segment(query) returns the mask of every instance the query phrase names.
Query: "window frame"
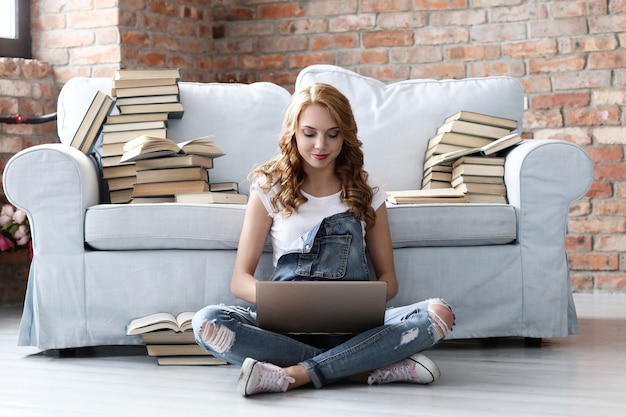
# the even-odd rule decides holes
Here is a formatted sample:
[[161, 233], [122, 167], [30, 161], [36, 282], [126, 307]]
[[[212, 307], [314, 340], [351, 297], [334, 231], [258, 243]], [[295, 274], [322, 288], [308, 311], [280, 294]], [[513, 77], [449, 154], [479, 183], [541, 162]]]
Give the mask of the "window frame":
[[32, 43], [30, 29], [30, 0], [16, 0], [17, 38], [15, 39], [0, 38], [0, 57], [24, 58], [28, 59], [32, 58]]

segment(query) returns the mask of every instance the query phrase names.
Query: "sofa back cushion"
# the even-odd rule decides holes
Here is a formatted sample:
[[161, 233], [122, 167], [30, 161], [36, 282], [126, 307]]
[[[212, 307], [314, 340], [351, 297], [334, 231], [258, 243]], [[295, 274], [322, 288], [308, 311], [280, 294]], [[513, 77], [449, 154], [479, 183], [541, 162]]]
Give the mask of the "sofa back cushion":
[[[238, 182], [240, 192], [249, 193], [249, 184], [246, 179], [249, 172], [257, 165], [272, 157], [277, 151], [277, 143], [285, 110], [291, 97], [287, 90], [275, 84], [263, 82], [250, 84], [226, 83], [205, 83], [179, 82], [180, 98], [185, 110], [182, 118], [169, 121], [167, 137], [179, 142], [211, 134], [215, 134], [215, 140], [226, 155], [215, 160], [214, 167], [209, 173], [211, 182], [234, 181]], [[72, 79], [65, 84], [59, 96], [57, 112], [59, 137], [63, 143], [69, 144], [97, 90], [110, 94], [111, 78], [90, 78], [78, 77]], [[119, 113], [115, 108], [113, 114]]]
[[318, 82], [327, 83], [337, 87], [350, 100], [364, 146], [366, 170], [387, 190], [421, 189], [422, 167], [428, 140], [432, 137], [445, 118], [461, 110], [480, 112], [517, 120], [520, 128], [524, 109], [524, 94], [522, 86], [516, 79], [508, 77], [493, 77], [450, 80], [414, 79], [388, 84], [339, 67], [328, 65], [314, 65], [301, 70], [296, 82], [296, 89]]

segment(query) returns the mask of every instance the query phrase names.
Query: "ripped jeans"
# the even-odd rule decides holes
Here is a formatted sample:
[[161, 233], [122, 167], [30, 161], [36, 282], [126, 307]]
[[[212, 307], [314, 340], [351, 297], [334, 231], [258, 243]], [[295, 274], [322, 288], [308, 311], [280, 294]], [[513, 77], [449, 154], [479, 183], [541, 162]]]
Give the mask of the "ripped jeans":
[[[432, 299], [406, 306], [386, 309], [384, 325], [356, 335], [344, 336], [332, 336], [312, 335], [306, 340], [297, 340], [296, 338], [262, 329], [256, 326], [256, 313], [250, 309], [238, 306], [212, 305], [201, 310], [194, 316], [193, 327], [198, 344], [216, 356], [234, 364], [242, 364], [245, 358], [249, 357], [283, 367], [299, 364], [305, 367], [315, 387], [321, 387], [357, 374], [392, 364], [434, 346], [446, 335], [449, 330], [444, 322], [427, 309], [430, 303], [437, 303], [448, 306], [442, 300]], [[211, 340], [204, 340], [201, 333], [202, 324], [207, 322], [216, 326]]]

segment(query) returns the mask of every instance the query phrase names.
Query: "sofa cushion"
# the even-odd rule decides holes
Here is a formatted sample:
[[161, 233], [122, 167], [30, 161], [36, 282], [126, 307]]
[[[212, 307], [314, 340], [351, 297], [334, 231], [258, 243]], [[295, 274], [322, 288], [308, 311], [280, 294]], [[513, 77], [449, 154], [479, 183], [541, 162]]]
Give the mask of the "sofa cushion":
[[398, 205], [388, 204], [388, 212], [393, 248], [436, 246], [476, 246], [506, 244], [516, 240], [516, 213], [513, 206], [500, 204], [414, 204]]
[[489, 77], [452, 80], [413, 79], [387, 84], [375, 79], [366, 77], [340, 67], [329, 65], [313, 65], [301, 70], [296, 81], [296, 89], [318, 82], [328, 83], [339, 89], [350, 101], [359, 129], [358, 135], [363, 142], [365, 157], [365, 167], [377, 182], [389, 191], [396, 190], [415, 189], [421, 187], [423, 161], [428, 139], [433, 136], [445, 118], [461, 110], [480, 112], [517, 120], [520, 127], [524, 109], [524, 91], [519, 81], [510, 77]]
[[[125, 205], [104, 204], [91, 207], [87, 211], [85, 219], [85, 241], [91, 249], [104, 250], [201, 249], [237, 249], [246, 205], [212, 205], [163, 203]], [[506, 205], [454, 204], [427, 204], [423, 205], [389, 205], [389, 221], [394, 248], [429, 246], [470, 246], [504, 244], [514, 241], [516, 237], [516, 224], [514, 207]], [[269, 243], [265, 250], [272, 251]]]

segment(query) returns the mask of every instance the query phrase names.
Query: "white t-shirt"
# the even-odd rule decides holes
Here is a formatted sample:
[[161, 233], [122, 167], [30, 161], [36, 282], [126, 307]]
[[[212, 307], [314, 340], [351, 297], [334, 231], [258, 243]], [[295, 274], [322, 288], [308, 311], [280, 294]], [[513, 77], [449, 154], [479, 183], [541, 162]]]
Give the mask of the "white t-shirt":
[[[304, 234], [326, 217], [347, 211], [349, 207], [341, 201], [340, 196], [341, 192], [328, 196], [318, 197], [302, 192], [308, 201], [299, 206], [298, 211], [287, 217], [283, 216], [282, 212], [275, 213], [271, 203], [271, 198], [277, 191], [277, 186], [273, 187], [268, 193], [264, 192], [260, 185], [266, 181], [262, 178], [254, 182], [251, 186], [258, 194], [266, 209], [273, 220], [270, 234], [273, 250], [273, 262], [275, 267], [279, 258], [291, 244], [295, 240]], [[381, 187], [374, 186], [374, 195], [372, 201], [372, 206], [376, 211], [386, 200], [386, 194]], [[365, 228], [362, 235], [365, 236]], [[363, 228], [366, 223], [362, 222]]]

